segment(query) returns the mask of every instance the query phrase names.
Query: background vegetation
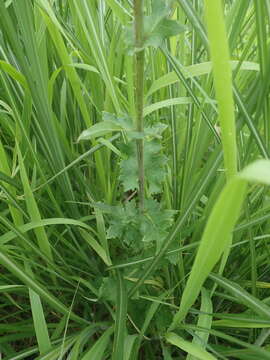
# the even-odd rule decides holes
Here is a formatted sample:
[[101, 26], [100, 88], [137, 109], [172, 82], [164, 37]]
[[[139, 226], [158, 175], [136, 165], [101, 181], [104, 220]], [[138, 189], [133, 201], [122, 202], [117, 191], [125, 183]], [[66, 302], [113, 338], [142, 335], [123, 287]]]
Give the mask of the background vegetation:
[[270, 81], [270, 3], [265, 0], [179, 0], [175, 1], [145, 0], [143, 8], [132, 9], [139, 0], [0, 0], [0, 186], [1, 190], [0, 219], [0, 293], [0, 352], [5, 359], [132, 360], [171, 359], [270, 359], [270, 306], [269, 189], [270, 177], [269, 155], [270, 119], [269, 87]]

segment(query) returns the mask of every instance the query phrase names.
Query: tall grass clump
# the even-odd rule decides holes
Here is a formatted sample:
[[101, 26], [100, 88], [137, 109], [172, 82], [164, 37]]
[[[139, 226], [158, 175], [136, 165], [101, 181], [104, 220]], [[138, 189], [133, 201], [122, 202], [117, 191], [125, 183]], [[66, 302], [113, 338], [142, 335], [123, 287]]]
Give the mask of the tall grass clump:
[[12, 360], [27, 359], [108, 360], [195, 359], [270, 359], [269, 196], [270, 174], [269, 150], [270, 6], [264, 0], [65, 0], [0, 0], [0, 188], [1, 192], [0, 219], [0, 358]]

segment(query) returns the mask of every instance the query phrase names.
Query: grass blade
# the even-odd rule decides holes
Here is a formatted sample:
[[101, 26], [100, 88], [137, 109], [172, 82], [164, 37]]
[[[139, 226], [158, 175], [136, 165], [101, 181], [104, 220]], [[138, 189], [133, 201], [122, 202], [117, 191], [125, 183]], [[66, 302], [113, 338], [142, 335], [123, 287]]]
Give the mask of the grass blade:
[[126, 329], [127, 305], [127, 293], [125, 285], [124, 280], [120, 271], [121, 270], [117, 270], [117, 305], [116, 303], [117, 308], [115, 321], [114, 342], [113, 347], [112, 360], [124, 360], [125, 349]]
[[198, 345], [185, 340], [179, 336], [173, 333], [168, 333], [165, 337], [167, 341], [173, 345], [174, 345], [188, 353], [195, 357], [196, 359], [205, 360], [216, 360], [216, 358]]

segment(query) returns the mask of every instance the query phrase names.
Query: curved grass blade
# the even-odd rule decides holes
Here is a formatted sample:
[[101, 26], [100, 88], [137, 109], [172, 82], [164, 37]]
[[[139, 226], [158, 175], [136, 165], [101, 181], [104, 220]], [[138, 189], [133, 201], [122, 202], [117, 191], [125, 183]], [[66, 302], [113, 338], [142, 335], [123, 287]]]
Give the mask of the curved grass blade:
[[245, 348], [249, 349], [250, 352], [258, 356], [256, 357], [260, 359], [269, 360], [270, 358], [269, 351], [266, 350], [260, 347], [241, 340], [236, 337], [231, 336], [226, 334], [226, 333], [216, 330], [211, 329], [207, 329], [200, 327], [199, 327], [192, 325], [181, 325], [182, 330], [183, 329], [192, 330], [198, 330], [202, 332], [206, 332], [211, 334], [212, 335], [225, 340], [231, 343], [236, 344]]
[[[31, 230], [42, 227], [52, 225], [71, 225], [80, 227], [90, 231], [93, 231], [91, 227], [84, 223], [80, 221], [72, 219], [64, 218], [52, 218], [48, 219], [44, 219], [37, 221], [28, 223], [17, 227], [18, 232], [25, 233], [26, 233]], [[10, 231], [1, 236], [0, 237], [0, 242], [1, 246], [7, 243], [17, 237], [17, 236], [16, 232]], [[1, 215], [0, 218], [1, 220]]]
[[270, 307], [249, 293], [239, 285], [238, 284], [227, 279], [219, 275], [215, 274], [209, 274], [209, 278], [216, 282], [218, 285], [222, 287], [236, 297], [239, 301], [241, 303], [245, 305], [259, 315], [263, 316], [265, 318], [270, 319]]
[[260, 160], [245, 168], [242, 172], [227, 183], [214, 206], [204, 231], [200, 245], [188, 280], [181, 301], [179, 310], [175, 316], [172, 324], [169, 329], [172, 330], [185, 318], [189, 309], [195, 301], [205, 280], [215, 265], [219, 260], [230, 242], [230, 237], [236, 222], [239, 216], [241, 208], [245, 195], [248, 181], [259, 181], [266, 184], [270, 184], [270, 162], [266, 160]]
[[167, 341], [173, 345], [174, 345], [188, 353], [195, 357], [196, 359], [203, 360], [216, 360], [216, 358], [198, 345], [185, 340], [179, 336], [173, 333], [168, 333], [165, 337]]

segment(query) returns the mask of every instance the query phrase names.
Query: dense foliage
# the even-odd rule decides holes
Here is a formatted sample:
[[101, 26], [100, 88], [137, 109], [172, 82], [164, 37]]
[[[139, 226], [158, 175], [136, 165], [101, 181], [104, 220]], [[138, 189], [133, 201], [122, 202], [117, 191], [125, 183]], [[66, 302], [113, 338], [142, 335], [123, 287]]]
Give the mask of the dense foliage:
[[130, 360], [173, 359], [270, 359], [270, 296], [269, 199], [270, 167], [269, 163], [270, 115], [269, 91], [270, 79], [270, 3], [266, 0], [95, 0], [0, 0], [0, 230], [0, 319], [0, 354], [6, 359]]

